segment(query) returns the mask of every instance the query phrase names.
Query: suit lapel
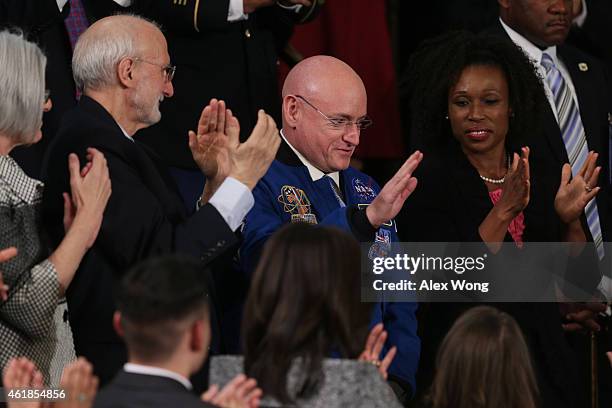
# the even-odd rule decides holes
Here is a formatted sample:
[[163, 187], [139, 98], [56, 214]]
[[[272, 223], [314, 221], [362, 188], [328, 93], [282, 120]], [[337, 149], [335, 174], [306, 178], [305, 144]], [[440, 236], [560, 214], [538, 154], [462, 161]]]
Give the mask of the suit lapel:
[[[597, 106], [597, 98], [594, 97], [590, 84], [594, 83], [587, 64], [580, 60], [568, 47], [559, 46], [557, 48], [560, 59], [564, 62], [572, 80], [579, 106], [580, 116], [585, 132], [589, 150], [594, 150], [604, 154], [608, 152], [603, 151], [600, 141], [595, 136], [598, 132], [594, 125], [598, 122], [596, 115], [599, 110]], [[582, 66], [584, 70], [580, 70], [580, 64], [584, 64]]]
[[148, 149], [144, 148], [142, 144], [129, 141], [125, 136], [123, 132], [112, 116], [100, 105], [93, 99], [83, 96], [78, 106], [98, 119], [113, 126], [115, 134], [102, 140], [104, 147], [112, 151], [129, 165], [132, 169], [138, 173], [139, 177], [146, 186], [159, 201], [162, 205], [166, 214], [171, 220], [180, 221], [185, 215], [185, 211], [181, 201], [175, 196], [176, 187], [173, 181], [162, 166], [156, 163], [157, 156]]

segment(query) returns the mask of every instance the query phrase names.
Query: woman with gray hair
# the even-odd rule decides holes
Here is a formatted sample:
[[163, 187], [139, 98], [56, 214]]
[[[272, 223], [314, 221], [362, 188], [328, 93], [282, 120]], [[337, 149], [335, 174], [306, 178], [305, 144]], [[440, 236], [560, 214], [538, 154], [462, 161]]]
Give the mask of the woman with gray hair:
[[34, 144], [41, 139], [42, 114], [52, 106], [44, 85], [46, 58], [38, 47], [18, 34], [3, 30], [0, 34], [0, 59], [4, 67], [0, 71], [0, 202], [0, 249], [7, 247], [12, 258], [2, 263], [3, 280], [0, 284], [6, 293], [0, 297], [0, 370], [13, 357], [24, 356], [32, 360], [42, 372], [46, 385], [58, 385], [64, 365], [75, 358], [71, 331], [68, 322], [68, 313], [64, 295], [83, 256], [95, 240], [101, 225], [103, 212], [111, 192], [108, 170], [104, 156], [95, 149], [88, 149], [88, 161], [82, 170], [76, 155], [70, 155], [69, 162], [71, 193], [64, 193], [64, 223], [66, 236], [50, 256], [41, 233], [41, 202], [43, 183], [28, 177], [9, 155], [14, 146]]

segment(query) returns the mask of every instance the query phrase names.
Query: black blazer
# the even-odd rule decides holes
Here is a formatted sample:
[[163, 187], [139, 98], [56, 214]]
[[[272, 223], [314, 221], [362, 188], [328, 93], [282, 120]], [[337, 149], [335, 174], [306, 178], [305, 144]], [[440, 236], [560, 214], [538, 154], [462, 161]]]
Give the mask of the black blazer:
[[[124, 349], [111, 324], [114, 308], [113, 287], [127, 269], [148, 257], [168, 253], [180, 252], [200, 258], [206, 264], [236, 245], [238, 239], [215, 208], [210, 203], [188, 217], [171, 178], [154, 154], [139, 144], [128, 140], [110, 114], [94, 100], [84, 96], [77, 107], [66, 114], [56, 139], [47, 153], [44, 168], [46, 187], [43, 199], [44, 224], [55, 246], [63, 239], [62, 213], [62, 192], [70, 191], [67, 158], [70, 152], [78, 153], [82, 166], [85, 162], [86, 147], [95, 147], [105, 154], [112, 184], [112, 192], [96, 242], [84, 258], [67, 293], [77, 353], [88, 357], [102, 376], [101, 381], [109, 380], [125, 359]], [[105, 353], [109, 346], [117, 346], [121, 356], [106, 357]], [[213, 335], [215, 330], [213, 317]]]
[[[56, 0], [2, 0], [0, 4], [0, 27], [17, 27], [23, 31], [29, 39], [37, 43], [41, 48], [47, 57], [46, 78], [46, 87], [50, 92], [53, 104], [53, 108], [43, 116], [43, 139], [35, 145], [26, 148], [18, 147], [11, 154], [29, 176], [39, 179], [44, 154], [57, 132], [63, 114], [76, 105], [75, 88], [71, 66], [72, 51], [64, 21], [70, 10], [69, 1], [60, 14]], [[89, 22], [93, 22], [100, 18], [113, 14], [122, 9], [112, 0], [82, 0]]]
[[[477, 228], [493, 206], [486, 187], [455, 141], [451, 141], [435, 153], [426, 154], [421, 164], [414, 174], [419, 181], [418, 187], [410, 197], [397, 219], [399, 231], [403, 232], [401, 239], [408, 242], [482, 242]], [[574, 356], [564, 337], [561, 317], [556, 303], [494, 303], [490, 304], [512, 315], [520, 325], [532, 354], [542, 400], [544, 407], [576, 407], [577, 382]], [[458, 316], [476, 303], [429, 303], [419, 307], [419, 335], [422, 341], [422, 347], [419, 368], [417, 374], [417, 397], [422, 396], [431, 384], [437, 350], [442, 340]], [[555, 214], [551, 198], [547, 196], [549, 190], [547, 177], [541, 177], [532, 169], [530, 204], [524, 211], [525, 221], [524, 241], [543, 242], [561, 240], [561, 224]], [[600, 275], [595, 275], [589, 285], [596, 285]], [[507, 233], [504, 241], [512, 242], [511, 235]]]
[[167, 408], [171, 407], [192, 408], [198, 408], [213, 407], [213, 405], [203, 402], [199, 398], [180, 383], [170, 378], [148, 375], [129, 373], [122, 370], [117, 375], [109, 384], [98, 393], [95, 399], [94, 408]]
[[[583, 124], [589, 149], [598, 152], [600, 156], [598, 162], [602, 167], [598, 184], [602, 189], [597, 196], [597, 204], [604, 242], [612, 240], [612, 223], [610, 218], [612, 214], [612, 193], [607, 178], [609, 171], [609, 163], [608, 158], [610, 145], [608, 115], [610, 107], [609, 83], [602, 62], [568, 45], [559, 45], [557, 49], [557, 55], [564, 63], [571, 77], [575, 88]], [[544, 137], [533, 137], [536, 135], [527, 135], [521, 142], [531, 147], [530, 164], [535, 171], [548, 178], [550, 186], [556, 190], [560, 182], [561, 169], [564, 163], [569, 162], [567, 154], [562, 138], [560, 129], [549, 103], [545, 103], [542, 121], [542, 128], [544, 132]], [[499, 22], [486, 32], [511, 40]], [[583, 227], [590, 238], [589, 228], [583, 215]], [[585, 71], [581, 71], [579, 67], [580, 63], [586, 63], [589, 68]], [[606, 254], [608, 259], [611, 254]]]

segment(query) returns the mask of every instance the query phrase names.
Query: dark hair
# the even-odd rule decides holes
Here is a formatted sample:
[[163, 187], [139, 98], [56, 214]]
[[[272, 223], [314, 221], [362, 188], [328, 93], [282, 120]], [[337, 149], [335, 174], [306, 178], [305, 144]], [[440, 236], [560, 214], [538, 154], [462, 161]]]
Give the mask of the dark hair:
[[[322, 378], [322, 361], [333, 351], [345, 358], [357, 358], [365, 343], [371, 312], [370, 306], [360, 301], [360, 246], [353, 237], [337, 229], [300, 224], [291, 224], [282, 228], [267, 242], [255, 273], [246, 304], [243, 324], [244, 362], [247, 375], [255, 378], [265, 394], [273, 396], [283, 402], [288, 402], [294, 397], [308, 397], [314, 393]], [[303, 371], [302, 380], [291, 397], [287, 389], [287, 375], [295, 359], [299, 359]]]
[[510, 120], [506, 144], [515, 148], [529, 142], [527, 138], [539, 133], [540, 115], [546, 100], [541, 81], [536, 69], [526, 55], [509, 40], [489, 35], [475, 34], [465, 31], [454, 31], [424, 42], [411, 57], [402, 84], [401, 91], [409, 100], [413, 148], [437, 148], [453, 139], [449, 121], [444, 119], [448, 112], [448, 94], [466, 67], [480, 65], [499, 67], [503, 72], [508, 83], [509, 95], [509, 104], [514, 115]]
[[144, 261], [131, 269], [121, 281], [117, 297], [117, 305], [122, 317], [121, 323], [124, 331], [124, 338], [130, 352], [142, 359], [151, 362], [162, 361], [172, 355], [176, 348], [182, 334], [194, 320], [204, 318], [208, 309], [208, 289], [204, 275], [206, 271], [200, 262], [188, 257], [179, 255], [170, 255]]
[[511, 316], [492, 307], [486, 306], [479, 306], [469, 310], [459, 317], [445, 337], [438, 352], [436, 362], [436, 373], [429, 398], [433, 408], [535, 408], [537, 404], [538, 392], [529, 352], [520, 328]]

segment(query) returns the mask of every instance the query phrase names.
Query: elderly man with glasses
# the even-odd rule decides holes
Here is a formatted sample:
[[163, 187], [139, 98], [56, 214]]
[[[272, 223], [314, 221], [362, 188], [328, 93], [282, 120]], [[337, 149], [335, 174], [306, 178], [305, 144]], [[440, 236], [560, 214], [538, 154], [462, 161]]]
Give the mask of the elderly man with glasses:
[[[125, 347], [112, 328], [112, 315], [115, 310], [114, 289], [122, 274], [135, 264], [154, 255], [173, 253], [190, 254], [206, 263], [234, 249], [237, 242], [235, 232], [253, 204], [252, 189], [271, 163], [281, 141], [274, 121], [262, 111], [251, 137], [241, 145], [238, 139], [239, 124], [222, 102], [214, 100], [204, 110], [196, 133], [190, 134], [190, 147], [196, 161], [208, 181], [198, 203], [193, 202], [193, 214], [187, 214], [175, 184], [158, 157], [132, 138], [136, 132], [161, 120], [160, 103], [174, 94], [172, 80], [175, 69], [171, 64], [164, 36], [155, 24], [136, 16], [118, 15], [99, 20], [81, 35], [75, 49], [72, 64], [76, 83], [84, 92], [77, 107], [65, 115], [56, 139], [47, 154], [45, 169], [46, 187], [43, 201], [45, 220], [52, 240], [57, 243], [64, 234], [62, 223], [62, 192], [69, 191], [71, 181], [66, 166], [68, 154], [75, 151], [85, 161], [86, 147], [94, 147], [106, 154], [113, 190], [97, 240], [79, 268], [67, 295], [77, 354], [86, 356], [93, 364], [102, 383], [107, 382], [126, 360]], [[215, 313], [210, 313], [213, 332], [212, 352], [216, 349]], [[226, 162], [219, 164], [217, 148], [224, 148]], [[232, 135], [222, 140], [215, 137], [219, 133]]]
[[[416, 179], [410, 176], [422, 159], [421, 152], [415, 152], [381, 190], [372, 178], [350, 166], [351, 157], [360, 140], [361, 132], [373, 123], [366, 115], [367, 97], [363, 82], [354, 70], [340, 60], [326, 56], [316, 56], [304, 60], [292, 69], [283, 85], [283, 126], [281, 133], [283, 140], [275, 161], [254, 190], [255, 206], [247, 216], [243, 232], [245, 241], [239, 252], [243, 270], [250, 276], [256, 265], [265, 241], [284, 224], [291, 222], [331, 225], [350, 231], [361, 242], [375, 242], [389, 243], [397, 240], [394, 218], [416, 186]], [[399, 394], [409, 396], [414, 388], [414, 377], [418, 360], [420, 345], [416, 332], [415, 303], [380, 303], [375, 306], [372, 323], [383, 321], [388, 334], [388, 349], [395, 344], [398, 348], [398, 353], [390, 369], [390, 381]], [[355, 271], [355, 278], [359, 280], [359, 271]]]

